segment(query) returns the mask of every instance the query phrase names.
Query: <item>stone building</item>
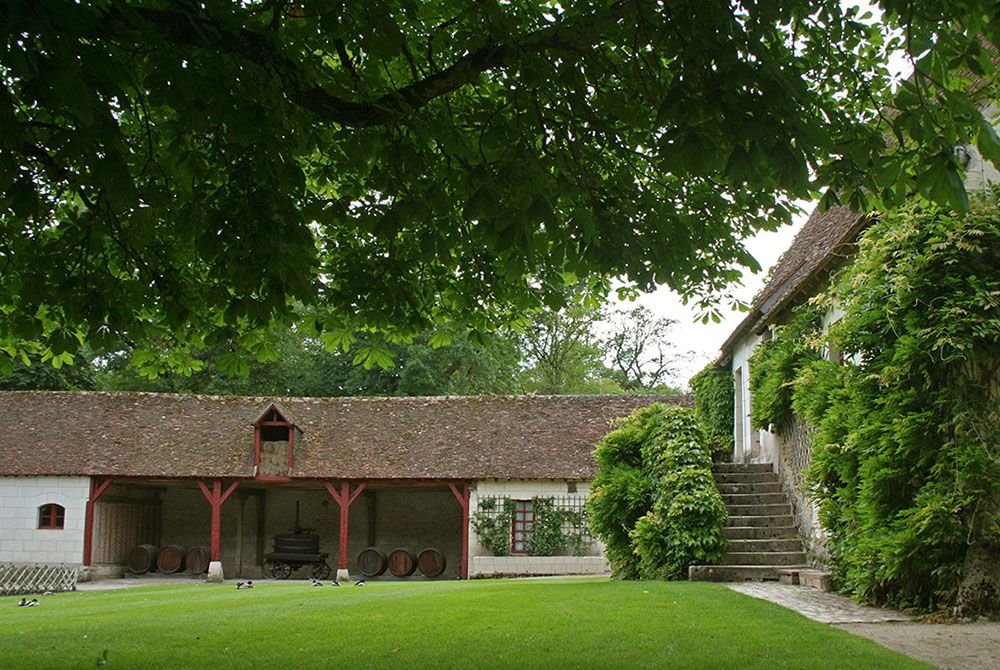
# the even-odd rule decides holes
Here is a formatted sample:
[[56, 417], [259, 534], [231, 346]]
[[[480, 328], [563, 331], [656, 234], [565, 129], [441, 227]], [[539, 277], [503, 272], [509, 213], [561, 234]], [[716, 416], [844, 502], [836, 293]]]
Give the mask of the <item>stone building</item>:
[[[779, 476], [785, 493], [792, 505], [793, 514], [807, 551], [815, 558], [825, 560], [824, 537], [815, 508], [804, 490], [805, 478], [803, 472], [811, 463], [811, 443], [807, 427], [797, 420], [781, 434], [764, 429], [753, 429], [750, 418], [753, 400], [750, 390], [750, 359], [757, 346], [769, 336], [771, 327], [790, 321], [792, 310], [828, 287], [832, 277], [853, 259], [858, 238], [877, 216], [858, 213], [845, 206], [837, 206], [824, 211], [815, 209], [774, 267], [771, 276], [754, 301], [748, 314], [723, 343], [718, 363], [731, 368], [734, 378], [734, 462], [770, 464]], [[983, 158], [976, 146], [956, 146], [956, 159], [963, 165], [965, 187], [969, 192], [982, 191], [1000, 182], [1000, 173], [994, 165]], [[841, 317], [841, 313], [835, 305], [824, 315], [823, 324], [826, 328]], [[987, 119], [996, 119], [1000, 110], [991, 104], [982, 111]], [[828, 350], [823, 354], [832, 358], [839, 358], [839, 352]]]
[[[630, 396], [379, 398], [284, 398], [193, 396], [143, 393], [8, 392], [0, 394], [0, 410], [14, 422], [0, 437], [0, 563], [51, 563], [88, 565], [86, 572], [121, 574], [129, 550], [139, 545], [203, 547], [210, 551], [214, 571], [233, 577], [262, 577], [275, 534], [290, 533], [295, 525], [316, 530], [321, 548], [341, 575], [358, 573], [358, 553], [371, 547], [384, 554], [398, 548], [439, 550], [446, 562], [442, 578], [514, 574], [604, 573], [606, 566], [600, 544], [590, 542], [575, 556], [529, 556], [523, 537], [531, 529], [533, 497], [552, 497], [581, 507], [596, 467], [591, 452], [616, 419], [655, 401], [687, 402], [681, 398]], [[471, 530], [469, 520], [486, 497], [518, 500], [517, 521], [511, 525], [511, 556], [493, 557]]]

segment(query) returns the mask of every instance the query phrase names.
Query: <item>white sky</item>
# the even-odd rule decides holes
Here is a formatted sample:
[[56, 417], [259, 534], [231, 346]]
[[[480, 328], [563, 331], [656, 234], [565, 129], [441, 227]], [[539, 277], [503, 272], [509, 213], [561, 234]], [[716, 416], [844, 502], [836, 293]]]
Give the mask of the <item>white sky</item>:
[[[697, 318], [697, 309], [693, 305], [685, 306], [676, 293], [664, 287], [653, 293], [640, 295], [635, 302], [649, 308], [656, 316], [674, 319], [678, 322], [672, 329], [672, 342], [677, 352], [691, 352], [692, 356], [678, 365], [678, 373], [673, 382], [686, 386], [691, 376], [719, 354], [720, 346], [745, 316], [746, 312], [730, 311], [724, 307], [724, 317], [720, 323], [710, 322], [704, 325]], [[800, 203], [804, 211], [795, 218], [792, 224], [773, 232], [762, 232], [747, 241], [746, 246], [763, 268], [761, 272], [753, 275], [748, 271], [743, 274], [742, 286], [733, 287], [732, 294], [748, 304], [763, 284], [769, 268], [775, 264], [782, 253], [786, 250], [814, 207], [815, 203]], [[627, 309], [634, 303], [619, 303]], [[612, 293], [612, 304], [618, 303]]]

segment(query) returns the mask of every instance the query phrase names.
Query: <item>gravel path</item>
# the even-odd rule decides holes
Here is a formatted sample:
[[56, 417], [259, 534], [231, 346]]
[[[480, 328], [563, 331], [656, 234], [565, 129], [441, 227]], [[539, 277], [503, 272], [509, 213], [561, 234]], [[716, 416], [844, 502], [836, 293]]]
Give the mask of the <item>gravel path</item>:
[[741, 593], [770, 601], [796, 611], [810, 619], [835, 626], [851, 633], [865, 637], [896, 651], [948, 670], [1000, 670], [1000, 622], [984, 622], [957, 624], [934, 624], [914, 623], [904, 614], [895, 610], [861, 605], [843, 596], [806, 587], [785, 585], [771, 582], [742, 582], [725, 584], [730, 588]]

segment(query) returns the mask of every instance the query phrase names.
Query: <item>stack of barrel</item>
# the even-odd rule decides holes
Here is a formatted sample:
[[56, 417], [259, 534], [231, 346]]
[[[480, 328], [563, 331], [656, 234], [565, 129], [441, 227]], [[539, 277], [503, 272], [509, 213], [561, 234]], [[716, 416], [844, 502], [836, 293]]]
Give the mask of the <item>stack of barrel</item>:
[[188, 549], [179, 545], [167, 545], [161, 548], [148, 544], [143, 544], [135, 547], [127, 553], [126, 565], [133, 574], [145, 574], [155, 569], [164, 574], [171, 574], [185, 570], [191, 574], [201, 574], [207, 571], [210, 557], [208, 550], [203, 547], [195, 547]]
[[446, 565], [445, 557], [439, 550], [432, 548], [425, 549], [416, 555], [408, 549], [400, 548], [391, 551], [387, 556], [372, 546], [362, 551], [358, 557], [358, 568], [362, 575], [368, 578], [376, 577], [384, 574], [387, 568], [392, 575], [402, 578], [412, 576], [417, 569], [423, 576], [431, 578], [440, 576], [444, 572]]

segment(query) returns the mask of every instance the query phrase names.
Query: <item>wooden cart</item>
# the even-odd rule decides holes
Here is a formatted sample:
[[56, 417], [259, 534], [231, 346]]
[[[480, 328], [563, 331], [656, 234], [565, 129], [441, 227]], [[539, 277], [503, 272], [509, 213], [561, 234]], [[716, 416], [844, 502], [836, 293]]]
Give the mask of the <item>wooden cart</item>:
[[321, 580], [329, 577], [331, 569], [327, 562], [328, 553], [311, 554], [305, 553], [284, 553], [272, 552], [264, 555], [265, 563], [265, 570], [275, 579], [288, 579], [294, 571], [305, 566], [311, 565], [310, 575], [314, 579]]

